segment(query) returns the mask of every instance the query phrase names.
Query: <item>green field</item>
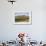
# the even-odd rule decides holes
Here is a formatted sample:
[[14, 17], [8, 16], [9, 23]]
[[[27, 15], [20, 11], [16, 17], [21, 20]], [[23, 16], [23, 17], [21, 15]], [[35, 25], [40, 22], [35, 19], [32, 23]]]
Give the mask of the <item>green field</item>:
[[15, 16], [15, 22], [29, 22], [29, 16], [23, 16], [25, 15], [21, 16]]

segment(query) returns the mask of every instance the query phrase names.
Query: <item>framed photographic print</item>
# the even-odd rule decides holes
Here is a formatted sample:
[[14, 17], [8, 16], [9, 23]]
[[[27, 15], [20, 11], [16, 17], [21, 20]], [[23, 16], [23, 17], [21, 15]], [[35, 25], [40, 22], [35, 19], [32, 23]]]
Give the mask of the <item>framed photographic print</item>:
[[32, 12], [30, 11], [16, 11], [13, 19], [14, 19], [14, 24], [32, 24]]

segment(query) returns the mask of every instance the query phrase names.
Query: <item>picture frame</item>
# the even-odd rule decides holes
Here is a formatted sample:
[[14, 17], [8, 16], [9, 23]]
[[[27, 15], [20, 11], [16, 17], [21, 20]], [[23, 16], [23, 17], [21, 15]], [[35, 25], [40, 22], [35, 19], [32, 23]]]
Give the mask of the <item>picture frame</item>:
[[13, 24], [16, 25], [32, 25], [32, 11], [16, 11], [13, 18]]

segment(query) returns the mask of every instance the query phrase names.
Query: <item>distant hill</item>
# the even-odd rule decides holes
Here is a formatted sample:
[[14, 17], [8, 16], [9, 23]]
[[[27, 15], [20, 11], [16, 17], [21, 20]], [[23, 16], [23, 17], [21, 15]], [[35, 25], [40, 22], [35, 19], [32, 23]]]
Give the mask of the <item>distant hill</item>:
[[21, 15], [23, 16], [15, 16], [15, 22], [23, 22], [24, 21], [28, 22], [29, 20], [29, 16]]

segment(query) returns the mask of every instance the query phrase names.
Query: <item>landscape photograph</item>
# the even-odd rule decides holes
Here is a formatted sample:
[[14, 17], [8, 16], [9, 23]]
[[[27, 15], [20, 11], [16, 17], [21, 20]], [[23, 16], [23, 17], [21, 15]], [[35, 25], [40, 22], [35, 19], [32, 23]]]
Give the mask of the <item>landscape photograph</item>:
[[23, 16], [15, 16], [15, 22], [29, 22], [29, 16], [21, 15]]
[[14, 18], [15, 25], [16, 24], [29, 24], [30, 23], [31, 25], [31, 18], [32, 20], [31, 15], [29, 12], [16, 12]]

